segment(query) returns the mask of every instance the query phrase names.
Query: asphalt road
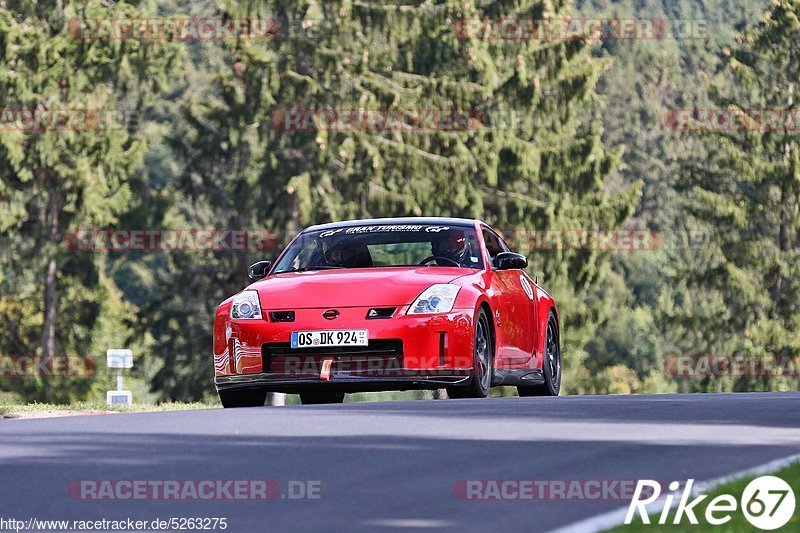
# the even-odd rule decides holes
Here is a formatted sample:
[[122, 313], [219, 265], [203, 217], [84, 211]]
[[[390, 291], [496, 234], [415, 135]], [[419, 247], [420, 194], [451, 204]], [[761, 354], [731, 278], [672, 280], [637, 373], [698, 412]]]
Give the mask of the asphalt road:
[[[191, 517], [227, 517], [230, 532], [389, 530], [546, 531], [628, 504], [624, 501], [473, 501], [456, 496], [460, 480], [659, 480], [712, 479], [800, 452], [800, 393], [675, 395], [426, 401], [92, 416], [37, 420], [0, 420], [0, 518], [65, 520]], [[279, 480], [282, 496], [288, 496], [288, 481], [320, 481], [322, 497], [312, 500], [275, 499], [270, 501], [85, 501], [68, 492], [69, 483], [79, 480], [251, 480], [257, 479]]]

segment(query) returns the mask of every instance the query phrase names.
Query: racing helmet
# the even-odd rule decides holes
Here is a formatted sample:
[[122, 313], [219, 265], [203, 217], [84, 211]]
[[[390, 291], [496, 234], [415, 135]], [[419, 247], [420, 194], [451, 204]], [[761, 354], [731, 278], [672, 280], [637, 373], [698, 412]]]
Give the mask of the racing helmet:
[[432, 250], [433, 256], [443, 257], [457, 262], [461, 264], [465, 264], [465, 259], [469, 248], [469, 244], [465, 232], [458, 229], [453, 229], [438, 235], [432, 242]]

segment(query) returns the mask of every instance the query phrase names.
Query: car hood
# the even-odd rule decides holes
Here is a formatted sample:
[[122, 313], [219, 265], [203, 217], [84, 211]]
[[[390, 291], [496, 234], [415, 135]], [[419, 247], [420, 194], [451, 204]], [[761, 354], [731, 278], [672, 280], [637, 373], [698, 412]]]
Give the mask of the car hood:
[[410, 305], [421, 292], [431, 285], [438, 283], [447, 283], [475, 271], [471, 269], [448, 267], [410, 267], [408, 268], [377, 268], [279, 273], [254, 284], [249, 288], [258, 290], [262, 307], [269, 310], [288, 309], [374, 306], [395, 306]]

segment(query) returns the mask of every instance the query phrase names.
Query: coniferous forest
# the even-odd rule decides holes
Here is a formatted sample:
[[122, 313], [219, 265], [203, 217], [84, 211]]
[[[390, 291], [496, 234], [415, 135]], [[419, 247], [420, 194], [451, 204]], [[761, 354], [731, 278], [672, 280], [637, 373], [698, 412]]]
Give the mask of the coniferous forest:
[[[104, 367], [107, 348], [131, 348], [137, 359], [129, 381], [138, 402], [213, 400], [212, 321], [217, 304], [247, 284], [247, 266], [261, 259], [273, 260], [295, 233], [311, 224], [348, 219], [405, 216], [447, 216], [483, 219], [529, 258], [528, 273], [539, 277], [560, 305], [565, 394], [799, 390], [800, 366], [800, 3], [795, 0], [476, 0], [261, 0], [0, 1], [0, 400], [61, 402], [103, 399], [114, 378]], [[103, 26], [102, 20], [259, 20], [264, 27], [209, 39], [178, 24], [148, 33]], [[537, 35], [486, 21], [578, 20], [576, 33]], [[643, 22], [633, 37], [589, 28], [589, 20]], [[160, 235], [148, 244], [115, 246], [115, 232], [128, 236], [136, 229]], [[35, 371], [36, 361], [66, 358], [84, 372]], [[243, 233], [261, 236], [245, 246], [226, 245], [225, 237]], [[359, 110], [373, 113], [355, 126], [343, 118]], [[200, 245], [198, 234], [213, 231], [223, 240]], [[30, 371], [19, 371], [23, 358], [33, 361]], [[631, 246], [629, 240], [645, 236], [644, 246]], [[410, 391], [402, 397], [432, 397]]]

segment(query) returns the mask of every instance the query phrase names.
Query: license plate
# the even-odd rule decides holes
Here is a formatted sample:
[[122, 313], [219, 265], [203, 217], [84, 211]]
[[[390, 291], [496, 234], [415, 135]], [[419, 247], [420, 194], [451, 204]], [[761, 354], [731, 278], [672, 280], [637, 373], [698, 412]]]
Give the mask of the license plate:
[[291, 348], [327, 347], [350, 346], [368, 346], [368, 330], [338, 330], [316, 331], [304, 331], [292, 332], [291, 337]]

